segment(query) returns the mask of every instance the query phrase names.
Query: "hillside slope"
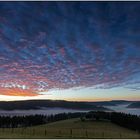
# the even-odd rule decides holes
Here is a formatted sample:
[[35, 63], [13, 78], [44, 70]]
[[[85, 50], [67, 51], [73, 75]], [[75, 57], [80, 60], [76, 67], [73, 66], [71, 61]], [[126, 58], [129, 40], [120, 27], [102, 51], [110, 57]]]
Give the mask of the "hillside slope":
[[9, 129], [5, 128], [5, 129], [0, 128], [0, 138], [66, 138], [64, 139], [71, 138], [139, 138], [140, 136], [137, 132], [121, 127], [110, 122], [100, 121], [90, 121], [80, 122], [82, 121], [78, 118], [76, 119], [71, 119], [60, 121], [55, 122], [44, 125], [37, 126], [35, 127], [19, 128]]

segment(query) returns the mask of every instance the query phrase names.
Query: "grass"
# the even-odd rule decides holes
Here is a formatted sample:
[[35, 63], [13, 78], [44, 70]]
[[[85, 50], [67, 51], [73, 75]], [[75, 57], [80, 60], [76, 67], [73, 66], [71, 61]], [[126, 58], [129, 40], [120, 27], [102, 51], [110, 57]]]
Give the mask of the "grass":
[[55, 122], [43, 125], [31, 127], [23, 128], [16, 128], [12, 129], [8, 128], [0, 129], [0, 138], [140, 138], [140, 134], [134, 131], [121, 127], [110, 122], [100, 121], [90, 121], [80, 122], [82, 121], [78, 118], [76, 119], [72, 119]]

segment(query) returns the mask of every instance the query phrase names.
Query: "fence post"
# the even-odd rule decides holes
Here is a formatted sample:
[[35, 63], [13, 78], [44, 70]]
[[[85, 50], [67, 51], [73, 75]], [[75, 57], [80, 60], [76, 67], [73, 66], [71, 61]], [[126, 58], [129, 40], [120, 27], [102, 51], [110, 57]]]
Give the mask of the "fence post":
[[104, 139], [104, 132], [102, 132], [102, 136]]
[[72, 130], [71, 128], [70, 132], [71, 138], [72, 136]]
[[45, 137], [47, 133], [46, 129], [45, 128]]
[[122, 138], [121, 132], [120, 134], [120, 138]]
[[25, 129], [21, 128], [21, 134], [23, 134], [24, 130]]
[[35, 134], [35, 130], [33, 128], [33, 136]]
[[94, 131], [92, 132], [93, 136], [95, 136], [95, 132]]
[[59, 130], [59, 134], [61, 134], [61, 130]]
[[86, 129], [85, 133], [87, 138], [88, 138], [88, 133]]

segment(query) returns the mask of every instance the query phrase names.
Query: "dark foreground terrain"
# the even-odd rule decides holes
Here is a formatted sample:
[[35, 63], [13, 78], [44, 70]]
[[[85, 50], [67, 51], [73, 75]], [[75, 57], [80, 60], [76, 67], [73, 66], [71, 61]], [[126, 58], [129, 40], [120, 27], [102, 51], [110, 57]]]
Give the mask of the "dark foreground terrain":
[[120, 127], [120, 126], [107, 121], [85, 121], [83, 122], [79, 119], [81, 118], [73, 118], [75, 119], [71, 119], [54, 122], [48, 124], [31, 127], [21, 128], [12, 128], [14, 129], [8, 128], [0, 128], [0, 138], [140, 138], [140, 134], [135, 131], [127, 129], [127, 128]]
[[73, 113], [64, 113], [47, 116], [43, 115], [20, 116], [12, 116], [14, 117], [6, 116], [7, 117], [1, 116], [0, 119], [0, 138], [140, 138], [140, 118], [139, 116], [122, 113], [112, 112], [95, 111], [91, 111], [86, 113], [81, 112]]

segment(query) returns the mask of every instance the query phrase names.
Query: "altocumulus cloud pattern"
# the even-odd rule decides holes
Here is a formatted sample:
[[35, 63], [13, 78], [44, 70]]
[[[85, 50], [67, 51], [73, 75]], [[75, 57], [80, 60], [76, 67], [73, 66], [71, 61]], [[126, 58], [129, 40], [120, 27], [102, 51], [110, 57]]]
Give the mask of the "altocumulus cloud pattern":
[[7, 95], [25, 95], [29, 96], [38, 95], [40, 91], [45, 91], [57, 88], [62, 89], [66, 89], [74, 87], [84, 87], [107, 88], [122, 86], [128, 86], [133, 85], [133, 89], [139, 90], [140, 76], [140, 2], [60, 2], [0, 2], [0, 94]]

